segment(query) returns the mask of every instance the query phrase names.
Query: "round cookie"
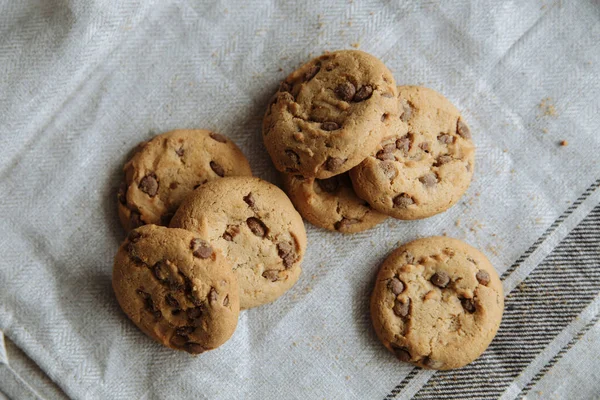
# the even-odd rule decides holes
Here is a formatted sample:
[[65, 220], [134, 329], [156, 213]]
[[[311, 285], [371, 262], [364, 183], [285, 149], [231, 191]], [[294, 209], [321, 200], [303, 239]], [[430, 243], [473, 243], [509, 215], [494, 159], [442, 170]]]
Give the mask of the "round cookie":
[[413, 241], [398, 248], [385, 260], [378, 274], [371, 300], [371, 315], [376, 333], [385, 346], [401, 360], [425, 368], [444, 370], [461, 367], [473, 361], [483, 353], [494, 337], [500, 325], [504, 304], [502, 284], [494, 268], [482, 253], [461, 241], [444, 237], [431, 237]]
[[358, 196], [369, 202], [373, 208], [392, 217], [405, 220], [421, 219], [445, 211], [457, 202], [467, 189], [472, 179], [474, 160], [474, 149], [469, 129], [456, 108], [442, 95], [430, 89], [417, 86], [399, 86], [399, 101], [402, 112], [400, 118], [389, 119], [389, 132], [393, 133], [384, 139], [373, 153], [350, 172], [354, 188]]
[[184, 200], [171, 221], [171, 226], [196, 232], [222, 250], [230, 262], [237, 275], [240, 289], [240, 304], [243, 309], [254, 307], [274, 301], [294, 285], [298, 279], [301, 272], [301, 263], [306, 247], [306, 233], [302, 219], [284, 192], [274, 185], [255, 177], [229, 177], [206, 183]]
[[283, 181], [285, 189], [296, 208], [304, 218], [314, 225], [330, 230], [345, 233], [354, 233], [370, 229], [388, 217], [372, 209], [368, 203], [356, 196], [347, 173], [345, 173], [323, 180], [312, 178], [304, 178], [298, 175], [283, 174]]
[[398, 113], [397, 90], [392, 74], [380, 60], [364, 52], [353, 50], [327, 53], [310, 61], [288, 76], [283, 82], [267, 110], [263, 123], [263, 137], [265, 145], [276, 167], [279, 171], [324, 179], [344, 172], [357, 165], [374, 150], [384, 135], [383, 121]]
[[132, 157], [124, 166], [125, 180], [120, 187], [118, 195], [118, 212], [123, 227], [128, 231], [144, 224], [168, 225], [170, 219], [182, 200], [198, 186], [205, 182], [224, 176], [239, 175], [252, 176], [248, 161], [238, 147], [230, 140], [224, 136], [207, 130], [176, 130], [156, 136], [149, 141], [140, 144]]
[[236, 328], [239, 312], [239, 292], [236, 275], [231, 271], [231, 266], [219, 250], [213, 248], [210, 243], [191, 232], [152, 225], [146, 225], [129, 232], [128, 237], [119, 248], [114, 261], [112, 284], [119, 304], [128, 317], [146, 334], [165, 346], [195, 354], [214, 349], [226, 342], [231, 336]]

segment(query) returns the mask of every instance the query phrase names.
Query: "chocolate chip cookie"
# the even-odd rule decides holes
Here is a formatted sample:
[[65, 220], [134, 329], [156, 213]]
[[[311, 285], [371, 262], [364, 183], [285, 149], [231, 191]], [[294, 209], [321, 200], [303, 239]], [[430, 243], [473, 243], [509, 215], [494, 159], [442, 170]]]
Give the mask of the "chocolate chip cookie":
[[184, 200], [171, 221], [171, 227], [183, 228], [195, 232], [218, 248], [222, 249], [237, 275], [240, 288], [240, 307], [246, 309], [274, 301], [295, 284], [301, 272], [301, 263], [306, 247], [306, 234], [302, 219], [284, 192], [275, 186], [258, 178], [248, 177], [229, 177], [207, 183]]
[[425, 368], [443, 370], [461, 367], [473, 361], [483, 353], [494, 337], [500, 325], [504, 306], [502, 285], [494, 268], [482, 253], [459, 240], [443, 237], [431, 237], [413, 241], [398, 248], [385, 260], [378, 274], [371, 300], [371, 315], [376, 333], [385, 346], [401, 360]]
[[283, 174], [283, 180], [285, 189], [296, 208], [305, 219], [317, 226], [330, 230], [345, 233], [354, 233], [370, 229], [384, 220], [388, 217], [372, 209], [368, 203], [355, 195], [347, 172], [327, 179], [305, 178], [299, 175]]
[[236, 329], [239, 311], [239, 290], [236, 276], [232, 271], [230, 265], [221, 252], [213, 247], [210, 242], [196, 234], [180, 229], [173, 229], [152, 225], [146, 225], [130, 232], [115, 256], [113, 274], [113, 287], [120, 306], [130, 319], [146, 334], [165, 346], [195, 354], [214, 349], [226, 342]]
[[389, 120], [391, 136], [385, 138], [371, 155], [349, 173], [357, 195], [370, 203], [372, 207], [381, 212], [399, 219], [409, 220], [425, 218], [444, 211], [456, 203], [467, 189], [472, 179], [474, 160], [474, 149], [469, 128], [457, 109], [442, 95], [430, 89], [417, 86], [400, 86], [399, 91], [399, 101], [400, 117]]
[[126, 231], [145, 224], [168, 225], [170, 219], [184, 197], [205, 182], [225, 176], [240, 175], [252, 176], [248, 161], [240, 150], [231, 140], [220, 134], [206, 130], [176, 130], [153, 137], [150, 141], [141, 144], [129, 162], [124, 167], [125, 179], [118, 192], [118, 207], [120, 220]]
[[265, 145], [277, 169], [283, 172], [324, 179], [344, 172], [359, 164], [380, 142], [384, 134], [384, 121], [398, 113], [397, 90], [392, 74], [382, 62], [369, 54], [359, 51], [339, 51], [325, 54], [312, 60], [295, 71], [284, 80], [268, 108], [263, 123], [263, 137]]

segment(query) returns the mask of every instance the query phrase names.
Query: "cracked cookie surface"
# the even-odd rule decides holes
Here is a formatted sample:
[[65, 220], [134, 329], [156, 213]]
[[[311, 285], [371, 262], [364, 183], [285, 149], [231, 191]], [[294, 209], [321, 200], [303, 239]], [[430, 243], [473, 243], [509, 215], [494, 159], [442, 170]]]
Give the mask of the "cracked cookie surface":
[[120, 187], [118, 195], [118, 211], [121, 222], [126, 231], [145, 224], [167, 225], [182, 200], [198, 186], [208, 181], [225, 176], [252, 176], [248, 161], [238, 147], [228, 138], [220, 134], [206, 130], [176, 130], [155, 136], [150, 141], [141, 143], [132, 157], [124, 166], [125, 180]]
[[306, 233], [302, 219], [284, 192], [274, 185], [255, 177], [228, 177], [206, 183], [183, 202], [171, 221], [171, 227], [183, 228], [198, 233], [223, 251], [237, 275], [240, 289], [240, 307], [246, 309], [271, 302], [278, 298], [295, 284], [301, 272], [301, 262], [306, 249]]
[[289, 174], [283, 174], [283, 180], [285, 189], [296, 208], [305, 219], [317, 226], [330, 230], [345, 233], [354, 233], [370, 229], [388, 217], [372, 209], [368, 203], [356, 196], [347, 173], [344, 173], [327, 179], [305, 178], [301, 176]]
[[461, 241], [444, 237], [430, 237], [413, 241], [398, 248], [385, 260], [378, 274], [371, 300], [371, 316], [376, 333], [385, 346], [401, 360], [424, 368], [444, 370], [461, 367], [473, 361], [483, 353], [494, 337], [500, 325], [504, 304], [502, 284], [494, 268], [482, 253]]
[[266, 112], [263, 123], [263, 137], [265, 145], [278, 171], [323, 179], [345, 172], [360, 163], [377, 145], [385, 134], [383, 122], [398, 112], [397, 91], [392, 74], [382, 62], [367, 53], [352, 50], [327, 53], [310, 61], [291, 74], [284, 80]]
[[474, 149], [469, 129], [458, 111], [444, 96], [428, 88], [416, 86], [398, 86], [400, 117], [391, 119], [387, 122], [390, 135], [384, 138], [377, 148], [360, 164], [349, 172], [357, 195], [370, 203], [373, 208], [395, 218], [408, 220], [425, 218], [445, 211], [457, 202], [467, 189], [472, 179], [474, 162]]
[[214, 349], [226, 342], [231, 336], [236, 328], [239, 312], [239, 290], [236, 276], [232, 271], [230, 265], [221, 252], [213, 247], [211, 243], [189, 231], [152, 225], [146, 225], [129, 232], [128, 237], [119, 248], [114, 261], [112, 284], [118, 301], [125, 314], [146, 334], [165, 346], [195, 354]]

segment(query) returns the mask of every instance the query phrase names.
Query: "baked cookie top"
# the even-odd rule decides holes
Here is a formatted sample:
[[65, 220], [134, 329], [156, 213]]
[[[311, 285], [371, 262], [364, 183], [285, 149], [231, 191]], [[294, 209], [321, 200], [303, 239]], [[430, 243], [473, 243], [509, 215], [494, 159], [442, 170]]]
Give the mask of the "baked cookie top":
[[228, 340], [236, 328], [239, 311], [239, 292], [236, 275], [232, 271], [230, 265], [220, 251], [214, 248], [211, 243], [188, 231], [151, 225], [145, 225], [130, 232], [115, 256], [112, 283], [119, 304], [128, 317], [146, 334], [165, 346], [195, 354], [216, 348]]
[[301, 263], [306, 247], [306, 233], [302, 219], [284, 192], [274, 185], [255, 177], [229, 177], [206, 183], [185, 199], [171, 221], [171, 227], [183, 228], [195, 232], [223, 251], [237, 275], [240, 288], [240, 307], [246, 309], [274, 301], [295, 284], [301, 272]]
[[285, 189], [296, 208], [304, 218], [316, 226], [330, 230], [345, 233], [354, 233], [370, 229], [388, 217], [372, 209], [368, 203], [356, 196], [347, 173], [344, 173], [327, 179], [305, 178], [299, 175], [283, 174], [283, 180]]
[[376, 333], [385, 346], [401, 360], [426, 368], [443, 370], [461, 367], [471, 362], [484, 352], [497, 332], [501, 321], [504, 305], [502, 285], [494, 268], [482, 253], [459, 240], [443, 237], [430, 237], [413, 241], [398, 248], [385, 260], [378, 274], [371, 300], [371, 315]]
[[205, 182], [225, 176], [238, 175], [252, 176], [248, 161], [240, 150], [231, 140], [220, 134], [206, 130], [176, 130], [156, 136], [149, 141], [141, 143], [132, 157], [124, 166], [125, 178], [118, 193], [118, 207], [120, 220], [126, 231], [145, 224], [168, 225], [170, 219], [182, 200], [198, 186]]
[[382, 140], [378, 147], [359, 165], [350, 172], [351, 177], [356, 193], [379, 211], [396, 218], [408, 220], [425, 218], [444, 211], [456, 203], [468, 188], [473, 175], [474, 151], [470, 130], [458, 111], [445, 97], [431, 89], [417, 86], [399, 86], [399, 100], [400, 117], [388, 120], [390, 135]]
[[373, 151], [384, 135], [384, 121], [398, 113], [397, 92], [393, 75], [380, 60], [364, 52], [352, 50], [327, 53], [310, 61], [289, 75], [283, 82], [267, 110], [263, 124], [263, 137], [265, 145], [276, 167], [279, 171], [324, 179], [344, 172], [357, 165]]

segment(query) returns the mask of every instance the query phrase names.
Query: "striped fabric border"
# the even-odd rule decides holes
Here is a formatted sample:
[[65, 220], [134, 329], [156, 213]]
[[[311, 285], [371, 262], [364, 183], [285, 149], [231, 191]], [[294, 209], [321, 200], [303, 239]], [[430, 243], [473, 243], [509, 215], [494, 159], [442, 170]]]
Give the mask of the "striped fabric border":
[[[462, 369], [438, 373], [415, 395], [414, 399], [440, 399], [461, 397], [478, 398], [497, 398], [523, 370], [595, 297], [600, 291], [600, 204], [572, 231], [520, 285], [507, 296], [503, 321], [498, 334], [487, 351], [477, 361]], [[502, 276], [504, 280], [521, 265], [562, 223], [571, 214], [600, 186], [600, 178], [586, 190]], [[419, 372], [420, 368], [414, 368], [384, 399], [391, 400], [399, 394]], [[540, 377], [535, 376], [531, 382], [537, 382], [545, 373], [542, 368]], [[548, 369], [561, 358], [560, 354]], [[565, 347], [563, 354], [571, 347]]]

